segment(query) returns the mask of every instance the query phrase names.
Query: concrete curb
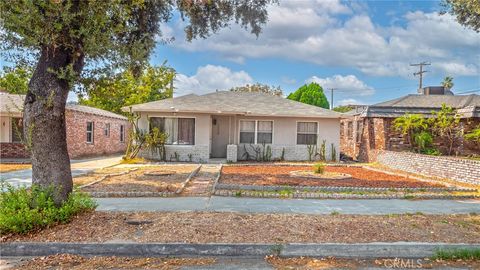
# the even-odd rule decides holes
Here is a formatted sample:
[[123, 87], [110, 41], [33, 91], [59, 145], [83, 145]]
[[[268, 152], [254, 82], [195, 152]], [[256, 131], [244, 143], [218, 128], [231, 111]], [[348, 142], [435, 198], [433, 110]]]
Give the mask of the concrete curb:
[[203, 244], [161, 243], [49, 243], [27, 242], [1, 243], [2, 256], [44, 256], [65, 253], [82, 255], [111, 256], [147, 256], [151, 257], [160, 256], [228, 256], [251, 257], [262, 257], [272, 254], [287, 257], [301, 256], [320, 257], [331, 256], [341, 258], [423, 258], [432, 256], [437, 249], [465, 249], [480, 248], [480, 244], [419, 243], [411, 242], [381, 243], [368, 243], [348, 244], [336, 243], [314, 244], [250, 244], [246, 243], [234, 244], [219, 244], [215, 243]]

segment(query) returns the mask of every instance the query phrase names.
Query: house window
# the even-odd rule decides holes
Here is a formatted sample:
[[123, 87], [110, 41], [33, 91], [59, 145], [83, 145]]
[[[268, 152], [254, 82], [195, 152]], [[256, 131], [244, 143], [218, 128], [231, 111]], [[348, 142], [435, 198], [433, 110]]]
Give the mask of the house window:
[[104, 129], [104, 135], [107, 137], [111, 136], [110, 135], [110, 123], [106, 123]]
[[124, 142], [125, 140], [125, 129], [124, 125], [120, 125], [120, 142]]
[[273, 140], [273, 121], [267, 121], [245, 120], [240, 120], [240, 143], [251, 144], [271, 144]]
[[353, 136], [353, 122], [351, 121], [348, 122], [347, 131], [347, 136], [350, 138], [354, 137]]
[[255, 130], [256, 122], [254, 121], [242, 121], [244, 120], [240, 121], [240, 143], [244, 143], [253, 144], [255, 143]]
[[12, 142], [22, 142], [23, 134], [23, 119], [21, 118], [11, 118], [11, 133]]
[[94, 123], [92, 122], [87, 122], [86, 127], [86, 142], [89, 143], [93, 143], [94, 141]]
[[166, 144], [181, 145], [195, 145], [195, 118], [173, 118], [155, 117], [150, 119], [150, 129], [157, 127], [161, 132], [165, 132], [168, 136]]
[[318, 123], [316, 122], [297, 122], [297, 144], [300, 145], [312, 145], [317, 144], [317, 139]]
[[273, 126], [273, 122], [271, 121], [258, 121], [257, 123], [258, 127], [257, 132], [257, 143], [259, 144], [263, 144], [263, 143], [267, 144], [271, 144], [272, 142]]

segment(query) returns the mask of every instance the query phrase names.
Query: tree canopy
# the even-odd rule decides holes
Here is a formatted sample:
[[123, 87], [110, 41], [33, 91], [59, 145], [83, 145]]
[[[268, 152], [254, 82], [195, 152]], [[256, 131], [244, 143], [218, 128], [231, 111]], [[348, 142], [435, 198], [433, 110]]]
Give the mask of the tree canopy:
[[126, 106], [153, 101], [172, 97], [173, 89], [172, 89], [175, 72], [172, 68], [163, 65], [157, 67], [151, 66], [147, 66], [138, 78], [134, 76], [133, 72], [129, 70], [123, 72], [112, 77], [108, 76], [101, 77], [100, 79], [93, 79], [85, 82], [84, 87], [86, 89], [79, 94], [79, 103], [85, 105], [96, 107], [117, 113], [122, 113], [121, 108]]
[[264, 93], [273, 95], [278, 96], [283, 96], [283, 92], [280, 86], [274, 87], [276, 86], [271, 86], [259, 83], [254, 83], [256, 84], [246, 84], [245, 86], [235, 87], [231, 88], [230, 91], [237, 92], [253, 92]]
[[26, 94], [28, 90], [28, 84], [34, 70], [31, 67], [23, 65], [12, 67], [4, 67], [0, 74], [0, 89], [12, 94]]
[[454, 84], [453, 81], [453, 77], [449, 76], [446, 76], [443, 80], [441, 84], [443, 84], [441, 85], [447, 89], [449, 89], [453, 88]]
[[312, 105], [324, 108], [329, 109], [329, 103], [324, 93], [323, 88], [318, 84], [313, 82], [309, 84], [302, 86], [294, 92], [288, 95], [287, 99], [293, 100]]
[[354, 109], [354, 107], [346, 105], [344, 106], [338, 106], [334, 108], [333, 107], [333, 111], [340, 112], [340, 113], [344, 113], [350, 111]]
[[477, 32], [480, 32], [480, 1], [476, 0], [444, 0], [443, 5], [446, 10], [444, 11], [449, 13], [456, 17], [456, 19], [460, 24], [470, 28]]

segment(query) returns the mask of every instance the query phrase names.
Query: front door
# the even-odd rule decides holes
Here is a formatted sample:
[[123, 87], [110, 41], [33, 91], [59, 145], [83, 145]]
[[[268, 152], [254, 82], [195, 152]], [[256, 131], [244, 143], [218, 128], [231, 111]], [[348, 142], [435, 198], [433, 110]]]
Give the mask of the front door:
[[229, 142], [229, 116], [212, 116], [212, 143], [211, 158], [226, 158], [227, 152], [227, 145]]

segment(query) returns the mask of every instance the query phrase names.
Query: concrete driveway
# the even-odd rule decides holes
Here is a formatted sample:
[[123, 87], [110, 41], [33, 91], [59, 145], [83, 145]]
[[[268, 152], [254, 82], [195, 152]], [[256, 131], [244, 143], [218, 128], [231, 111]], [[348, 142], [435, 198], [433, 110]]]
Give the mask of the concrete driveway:
[[[120, 163], [121, 159], [121, 154], [116, 156], [100, 157], [88, 159], [78, 160], [71, 160], [71, 164], [72, 174], [74, 177], [80, 175], [90, 172], [94, 170], [115, 165]], [[21, 186], [30, 186], [32, 181], [32, 169], [27, 169], [25, 170], [21, 170], [4, 173], [0, 173], [0, 181], [4, 181], [16, 187]]]

